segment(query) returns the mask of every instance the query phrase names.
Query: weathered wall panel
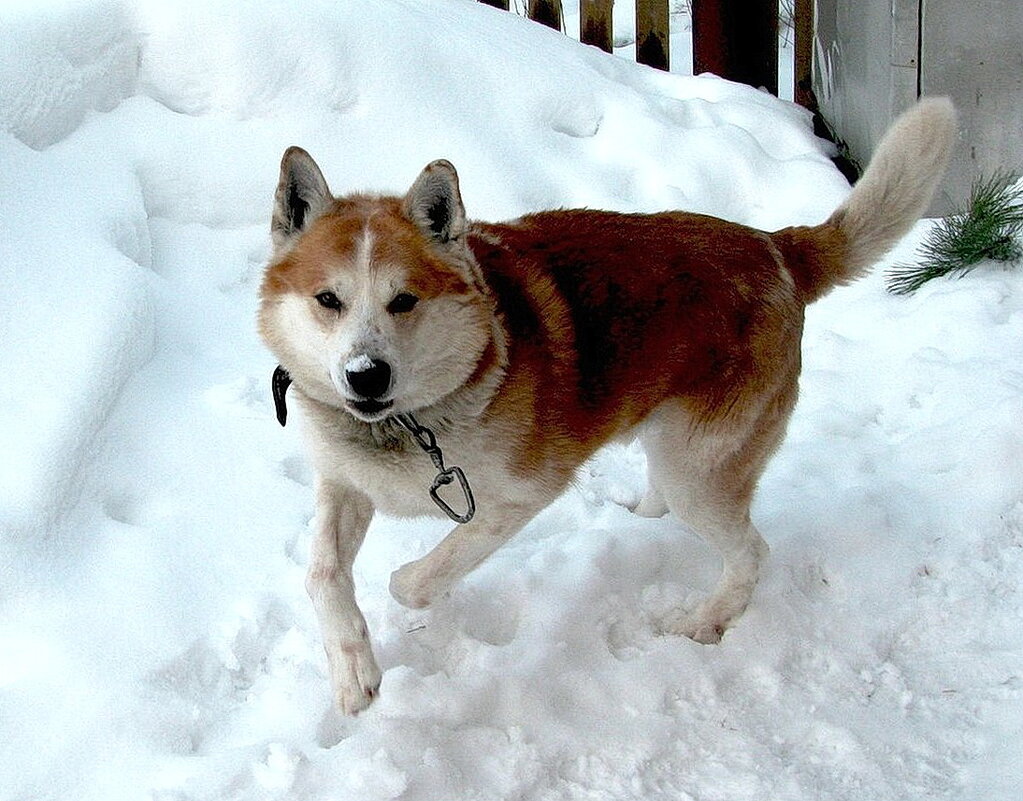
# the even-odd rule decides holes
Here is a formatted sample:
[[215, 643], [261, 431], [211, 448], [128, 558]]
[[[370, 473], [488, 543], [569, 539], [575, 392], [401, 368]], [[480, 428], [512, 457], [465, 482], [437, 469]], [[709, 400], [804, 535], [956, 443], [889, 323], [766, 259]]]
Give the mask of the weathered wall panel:
[[974, 177], [981, 174], [988, 175], [999, 169], [1023, 170], [1023, 2], [1019, 0], [986, 0], [968, 4], [930, 1], [924, 6], [921, 69], [921, 89], [923, 94], [946, 94], [951, 96], [960, 112], [961, 140], [944, 189], [964, 198]]
[[965, 197], [975, 176], [1001, 168], [1023, 169], [1023, 2], [1019, 0], [983, 0], [966, 4], [952, 0], [817, 0], [814, 64], [814, 89], [824, 116], [849, 146], [852, 156], [864, 164], [893, 118], [914, 102], [918, 95], [951, 95], [959, 110], [963, 133], [947, 178], [930, 213], [940, 214]]
[[[912, 104], [916, 97], [916, 65], [894, 66], [909, 53], [916, 54], [916, 14], [905, 13], [906, 0], [819, 0], [817, 0], [817, 11], [814, 88], [823, 114], [849, 146], [854, 158], [864, 163], [891, 119], [901, 110]], [[895, 18], [904, 26], [911, 25], [896, 36]], [[911, 49], [906, 47], [907, 37], [914, 41]]]

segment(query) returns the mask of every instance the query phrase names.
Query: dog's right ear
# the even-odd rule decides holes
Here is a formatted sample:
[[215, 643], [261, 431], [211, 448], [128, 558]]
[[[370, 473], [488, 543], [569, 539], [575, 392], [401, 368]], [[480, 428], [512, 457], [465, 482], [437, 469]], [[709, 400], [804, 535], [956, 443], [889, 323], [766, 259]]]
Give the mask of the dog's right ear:
[[271, 228], [271, 233], [275, 251], [279, 252], [287, 248], [302, 231], [328, 208], [333, 199], [327, 184], [317, 164], [304, 149], [292, 146], [284, 153], [281, 163], [279, 183], [276, 191]]

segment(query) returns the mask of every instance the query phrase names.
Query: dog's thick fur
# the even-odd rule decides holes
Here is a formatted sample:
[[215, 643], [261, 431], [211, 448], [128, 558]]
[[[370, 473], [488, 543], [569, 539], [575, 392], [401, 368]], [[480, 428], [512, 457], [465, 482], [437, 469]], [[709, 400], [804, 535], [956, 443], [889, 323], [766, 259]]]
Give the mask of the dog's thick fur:
[[432, 552], [393, 573], [390, 592], [405, 606], [422, 607], [443, 594], [566, 489], [579, 465], [610, 439], [639, 435], [648, 455], [650, 490], [635, 511], [650, 516], [670, 510], [721, 551], [724, 571], [713, 594], [694, 611], [680, 610], [659, 623], [662, 630], [713, 643], [747, 606], [767, 547], [749, 517], [750, 502], [765, 464], [781, 441], [797, 395], [804, 307], [836, 286], [853, 280], [887, 252], [925, 210], [944, 168], [954, 136], [954, 113], [948, 100], [924, 100], [895, 123], [848, 200], [821, 225], [765, 233], [719, 219], [682, 212], [635, 215], [586, 210], [546, 211], [503, 224], [469, 223], [465, 217], [454, 167], [442, 160], [428, 165], [404, 197], [332, 196], [319, 169], [305, 151], [292, 147], [284, 155], [272, 223], [274, 253], [261, 289], [260, 330], [267, 344], [293, 379], [317, 476], [317, 516], [307, 586], [320, 621], [335, 697], [343, 711], [354, 714], [372, 702], [381, 678], [353, 591], [351, 566], [375, 510], [402, 517], [438, 513], [426, 493], [436, 470], [392, 415], [410, 412], [436, 432], [447, 462], [464, 467], [477, 497], [477, 517], [453, 530]]

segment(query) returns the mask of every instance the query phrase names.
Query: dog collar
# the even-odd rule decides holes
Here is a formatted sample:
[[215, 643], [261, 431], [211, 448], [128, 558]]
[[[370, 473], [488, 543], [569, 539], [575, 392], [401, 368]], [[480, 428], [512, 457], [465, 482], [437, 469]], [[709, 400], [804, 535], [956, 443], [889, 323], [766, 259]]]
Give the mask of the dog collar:
[[277, 420], [282, 427], [286, 425], [287, 417], [286, 392], [292, 381], [290, 375], [282, 366], [278, 365], [274, 371], [271, 382], [272, 391], [275, 407]]
[[[467, 478], [463, 470], [457, 466], [446, 468], [441, 450], [432, 431], [419, 423], [411, 414], [400, 414], [393, 418], [409, 432], [415, 442], [431, 459], [438, 472], [433, 481], [429, 491], [430, 497], [439, 508], [453, 521], [460, 524], [468, 523], [475, 515], [475, 500]], [[292, 382], [292, 378], [285, 368], [279, 365], [275, 368], [271, 381], [271, 385], [277, 420], [282, 427], [286, 425], [287, 417], [286, 393]], [[442, 487], [456, 482], [465, 500], [466, 510], [465, 514], [460, 514], [440, 496], [439, 492]]]

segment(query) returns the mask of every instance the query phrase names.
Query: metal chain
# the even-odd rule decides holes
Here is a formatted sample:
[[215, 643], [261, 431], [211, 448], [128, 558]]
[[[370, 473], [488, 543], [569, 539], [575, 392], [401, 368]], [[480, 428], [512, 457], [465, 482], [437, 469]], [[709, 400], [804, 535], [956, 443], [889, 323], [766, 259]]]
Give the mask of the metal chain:
[[412, 436], [421, 449], [429, 455], [435, 467], [440, 471], [444, 471], [443, 455], [441, 450], [437, 444], [435, 435], [431, 430], [423, 426], [410, 414], [399, 414], [394, 417]]
[[[475, 515], [475, 500], [467, 478], [460, 467], [445, 468], [441, 449], [438, 445], [434, 433], [428, 428], [422, 425], [410, 414], [399, 414], [394, 417], [412, 436], [421, 449], [429, 455], [438, 472], [430, 488], [430, 496], [437, 506], [452, 520], [461, 524], [468, 523]], [[466, 504], [466, 512], [462, 515], [455, 511], [439, 494], [440, 487], [457, 482], [461, 490]]]

